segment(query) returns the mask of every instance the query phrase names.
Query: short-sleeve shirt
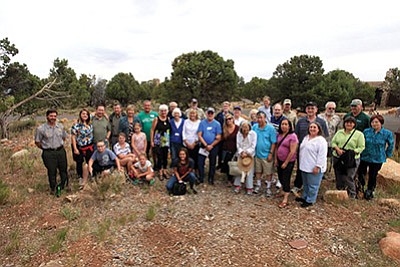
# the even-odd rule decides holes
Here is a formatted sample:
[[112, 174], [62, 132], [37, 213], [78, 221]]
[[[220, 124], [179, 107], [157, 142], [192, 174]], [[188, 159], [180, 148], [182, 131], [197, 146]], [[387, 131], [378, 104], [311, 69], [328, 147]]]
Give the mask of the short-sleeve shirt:
[[263, 159], [268, 158], [269, 154], [270, 154], [271, 146], [276, 143], [276, 131], [272, 125], [268, 124], [264, 126], [266, 127], [261, 128], [260, 129], [259, 124], [255, 124], [252, 129], [253, 130], [255, 131], [257, 135], [256, 153], [255, 157]]
[[92, 154], [91, 159], [98, 162], [99, 165], [105, 167], [103, 166], [108, 166], [113, 165], [115, 160], [117, 156], [110, 150], [107, 147], [103, 153], [101, 153], [97, 150]]
[[180, 164], [180, 159], [176, 159], [173, 163], [172, 166], [173, 168], [177, 168], [177, 170], [180, 176], [184, 175], [189, 169], [193, 169], [195, 164], [193, 160], [194, 159], [189, 158], [189, 160], [188, 164], [184, 165]]
[[132, 152], [131, 151], [129, 144], [125, 142], [125, 144], [123, 148], [122, 148], [120, 144], [118, 143], [115, 144], [113, 149], [115, 153], [117, 156], [121, 154], [122, 155], [127, 155]]
[[75, 136], [78, 147], [81, 147], [89, 145], [93, 143], [93, 127], [91, 123], [87, 125], [83, 123], [79, 122], [80, 123], [75, 123], [71, 128], [71, 134]]
[[148, 160], [147, 159], [144, 166], [141, 165], [140, 161], [136, 162], [134, 165], [134, 167], [138, 169], [140, 173], [145, 173], [148, 169], [149, 167], [152, 171], [152, 165], [150, 161]]
[[138, 114], [138, 117], [142, 125], [142, 133], [143, 131], [146, 135], [147, 141], [151, 141], [150, 134], [153, 120], [158, 116], [157, 112], [153, 111], [151, 111], [148, 113], [147, 113], [143, 111]]
[[[296, 134], [295, 133], [291, 133], [286, 136], [286, 137], [282, 142], [277, 149], [277, 158], [281, 161], [285, 161], [290, 152], [290, 148], [291, 144], [295, 143], [298, 144], [299, 142]], [[297, 153], [294, 153], [294, 154], [290, 160], [290, 162], [294, 162], [296, 159]], [[283, 138], [283, 136], [278, 135], [277, 140], [277, 144], [279, 144]]]
[[106, 140], [107, 135], [108, 131], [111, 131], [111, 127], [109, 121], [104, 117], [103, 117], [100, 119], [95, 116], [93, 119], [92, 123], [93, 125], [93, 138], [94, 138], [93, 142], [96, 143], [99, 141], [103, 141]]
[[35, 134], [35, 142], [37, 142], [41, 144], [42, 149], [55, 149], [60, 147], [63, 146], [64, 142], [68, 135], [64, 129], [63, 125], [57, 122], [55, 126], [51, 126], [47, 123], [41, 125], [36, 129]]
[[352, 113], [350, 112], [345, 115], [343, 119], [343, 120], [349, 116], [351, 116], [355, 118], [356, 120], [356, 130], [358, 130], [362, 132], [366, 129], [370, 127], [369, 120], [370, 122], [370, 117], [362, 111], [358, 114], [358, 115], [354, 117]]
[[221, 135], [222, 133], [222, 131], [220, 123], [214, 119], [210, 122], [206, 119], [205, 119], [200, 122], [199, 127], [197, 132], [199, 133], [201, 132], [203, 138], [208, 145], [212, 144], [216, 138], [217, 135]]

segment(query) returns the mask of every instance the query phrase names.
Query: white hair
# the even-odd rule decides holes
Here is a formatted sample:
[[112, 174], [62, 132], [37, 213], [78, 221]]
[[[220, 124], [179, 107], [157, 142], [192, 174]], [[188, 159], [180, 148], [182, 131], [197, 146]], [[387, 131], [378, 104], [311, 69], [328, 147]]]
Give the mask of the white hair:
[[182, 116], [182, 112], [181, 112], [180, 108], [174, 108], [173, 112], [172, 110], [172, 115], [174, 115], [176, 113], [180, 114], [179, 115], [180, 118]]
[[168, 106], [164, 104], [161, 104], [159, 107], [159, 111], [164, 110], [168, 110]]
[[336, 103], [333, 101], [328, 101], [325, 105], [325, 110], [329, 105], [333, 105], [335, 109], [336, 107]]

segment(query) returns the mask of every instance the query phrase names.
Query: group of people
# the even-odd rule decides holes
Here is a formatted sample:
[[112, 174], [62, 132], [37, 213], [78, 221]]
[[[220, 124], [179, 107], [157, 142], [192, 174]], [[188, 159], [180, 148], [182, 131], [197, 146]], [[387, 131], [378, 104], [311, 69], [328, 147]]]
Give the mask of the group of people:
[[[239, 193], [243, 187], [248, 195], [259, 194], [265, 182], [265, 196], [273, 196], [272, 184], [276, 182], [276, 197], [283, 197], [278, 207], [285, 208], [288, 204], [290, 191], [294, 193], [303, 208], [313, 205], [316, 201], [321, 181], [328, 167], [334, 169], [337, 190], [347, 190], [350, 198], [355, 198], [358, 190], [364, 191], [366, 171], [369, 167], [368, 184], [364, 197], [371, 200], [376, 184], [376, 176], [382, 165], [392, 153], [394, 145], [392, 133], [383, 127], [384, 121], [382, 115], [375, 115], [370, 118], [363, 112], [361, 100], [355, 99], [350, 103], [351, 111], [342, 119], [335, 113], [336, 103], [330, 102], [326, 103], [324, 113], [318, 114], [317, 103], [308, 102], [305, 108], [306, 116], [298, 118], [296, 112], [291, 109], [291, 99], [286, 99], [281, 103], [270, 104], [270, 99], [267, 95], [263, 100], [263, 105], [257, 110], [251, 110], [248, 117], [242, 114], [241, 106], [232, 107], [228, 101], [224, 102], [221, 111], [216, 114], [215, 108], [210, 107], [205, 110], [198, 107], [198, 101], [193, 98], [188, 109], [183, 113], [175, 102], [160, 105], [157, 112], [153, 111], [149, 100], [143, 102], [143, 111], [136, 115], [134, 105], [129, 105], [124, 113], [119, 103], [113, 105], [113, 113], [107, 116], [104, 105], [98, 105], [93, 116], [86, 108], [80, 111], [78, 121], [70, 128], [73, 157], [76, 162], [76, 171], [83, 189], [87, 183], [89, 176], [98, 174], [107, 175], [115, 169], [125, 173], [134, 184], [145, 182], [154, 184], [156, 176], [161, 180], [169, 178], [165, 188], [171, 193], [175, 184], [188, 182], [193, 193], [197, 193], [193, 185], [206, 182], [214, 186], [214, 177], [217, 169], [226, 174], [227, 183], [233, 187], [234, 192]], [[48, 110], [46, 114], [47, 122], [36, 129], [35, 138], [36, 145], [43, 150], [42, 158], [47, 169], [51, 193], [55, 193], [57, 187], [65, 188], [68, 182], [66, 153], [64, 147], [64, 142], [68, 136], [62, 124], [57, 123], [57, 110]], [[293, 188], [291, 188], [291, 176], [297, 160], [297, 170]], [[353, 158], [352, 164], [343, 165], [343, 156]], [[61, 182], [57, 185], [56, 180], [57, 168], [60, 172]], [[209, 162], [209, 170], [206, 178], [205, 165], [207, 157]], [[233, 166], [237, 166], [240, 174], [234, 172]], [[170, 178], [168, 168], [174, 169]], [[278, 181], [272, 179], [277, 172]], [[298, 194], [302, 188], [304, 193]], [[357, 174], [359, 183], [355, 180]], [[235, 161], [237, 165], [231, 165]]]

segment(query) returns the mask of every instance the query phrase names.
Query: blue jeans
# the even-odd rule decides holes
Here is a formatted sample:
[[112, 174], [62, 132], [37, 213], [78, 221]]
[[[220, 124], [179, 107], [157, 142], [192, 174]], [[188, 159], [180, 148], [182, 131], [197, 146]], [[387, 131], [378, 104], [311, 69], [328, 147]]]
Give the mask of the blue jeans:
[[[209, 184], [214, 182], [214, 178], [216, 166], [216, 160], [218, 153], [218, 146], [216, 146], [210, 151], [208, 156], [209, 160], [209, 169], [208, 180]], [[204, 181], [205, 167], [205, 163], [206, 157], [200, 154], [199, 155], [198, 160], [199, 180], [202, 184]]]
[[170, 145], [171, 160], [171, 164], [170, 166], [172, 169], [172, 165], [175, 160], [178, 159], [179, 155], [179, 153], [180, 149], [184, 146], [180, 143], [175, 143], [171, 142]]
[[302, 171], [301, 170], [303, 185], [303, 198], [306, 202], [311, 203], [315, 203], [317, 198], [319, 189], [323, 175], [321, 172], [317, 174], [309, 173]]
[[[193, 188], [194, 182], [195, 184], [196, 177], [194, 173], [192, 172], [191, 172], [182, 180], [186, 182], [189, 181], [190, 185], [190, 188]], [[178, 180], [174, 174], [173, 176], [171, 176], [166, 185], [167, 190], [168, 190], [170, 193], [175, 183], [179, 181]]]

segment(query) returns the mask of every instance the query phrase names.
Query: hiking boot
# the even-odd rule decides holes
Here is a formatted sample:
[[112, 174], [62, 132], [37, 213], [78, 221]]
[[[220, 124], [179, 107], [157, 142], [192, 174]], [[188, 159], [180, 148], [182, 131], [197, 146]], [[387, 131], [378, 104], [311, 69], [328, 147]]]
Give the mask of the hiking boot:
[[364, 198], [367, 200], [371, 200], [374, 196], [373, 195], [373, 191], [369, 190], [366, 190]]

